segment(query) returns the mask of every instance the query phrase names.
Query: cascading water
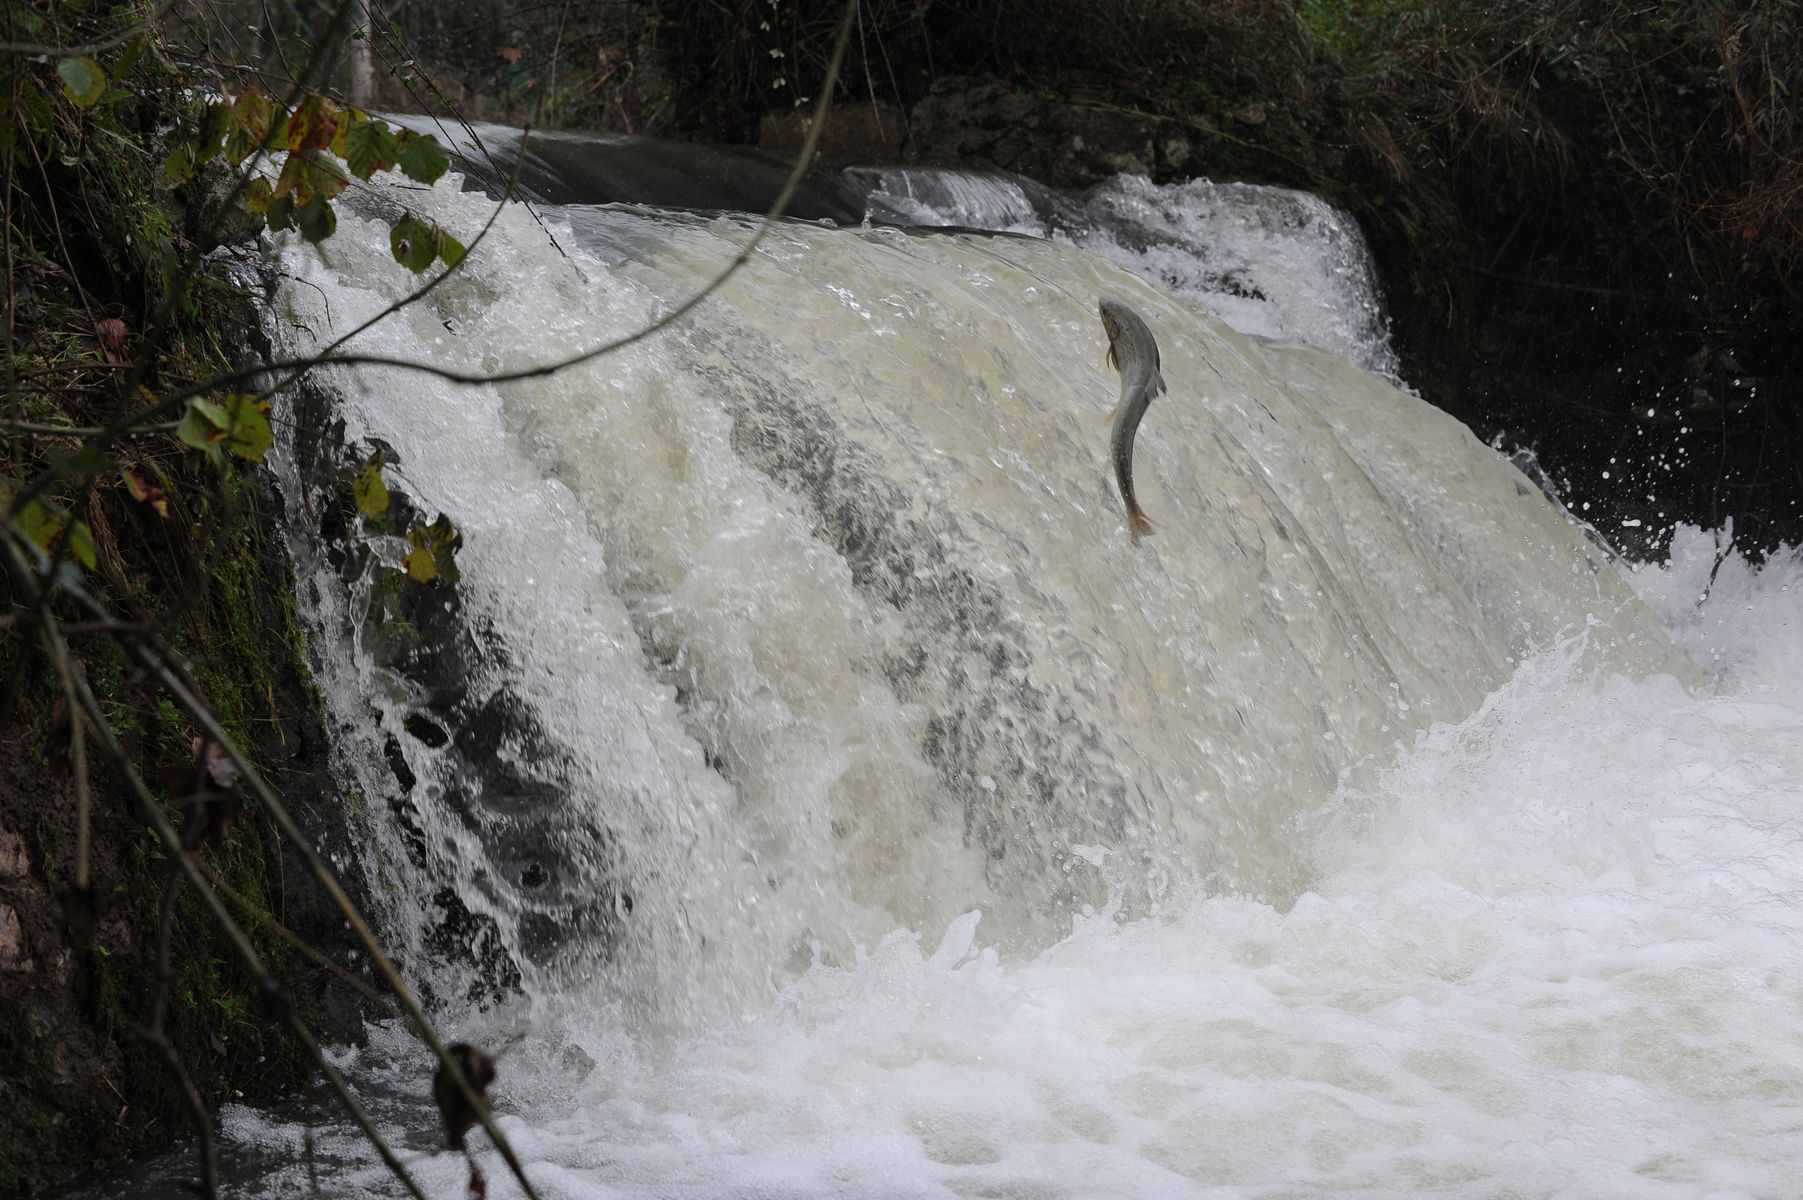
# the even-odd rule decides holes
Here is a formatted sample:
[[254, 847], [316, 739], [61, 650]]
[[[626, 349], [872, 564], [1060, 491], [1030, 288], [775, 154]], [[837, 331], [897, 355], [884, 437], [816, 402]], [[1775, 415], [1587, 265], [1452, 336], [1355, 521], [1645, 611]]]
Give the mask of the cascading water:
[[964, 227], [1053, 238], [1101, 254], [1168, 292], [1193, 301], [1243, 334], [1307, 343], [1396, 382], [1401, 379], [1372, 259], [1354, 220], [1316, 196], [1284, 188], [1200, 179], [1160, 186], [1138, 176], [1119, 175], [1078, 196], [1054, 191], [1027, 179], [1002, 174], [900, 167], [852, 173], [867, 190], [865, 205], [869, 218], [906, 225]]
[[[336, 373], [282, 466], [345, 781], [369, 813], [368, 875], [407, 970], [440, 997], [453, 1031], [500, 1053], [503, 1126], [547, 1196], [682, 1196], [1779, 1195], [1802, 1144], [1785, 1098], [1803, 1084], [1797, 1025], [1803, 702], [1792, 568], [1727, 565], [1705, 610], [1743, 624], [1725, 629], [1696, 616], [1698, 548], [1634, 582], [1716, 674], [1716, 699], [1685, 693], [1701, 677], [1615, 571], [1512, 466], [1429, 406], [1319, 350], [1248, 339], [1093, 253], [1040, 239], [784, 224], [738, 276], [679, 326], [555, 376], [467, 388], [387, 368]], [[511, 210], [443, 288], [358, 339], [354, 348], [486, 373], [544, 363], [641, 327], [713, 276], [755, 228], [750, 220], [569, 205], [531, 218]], [[445, 183], [348, 211], [324, 248], [287, 244], [272, 337], [295, 351], [357, 324], [414, 286], [386, 255], [385, 206], [403, 201], [462, 235], [479, 227], [487, 205]], [[309, 472], [335, 443], [349, 459], [381, 445], [395, 489], [464, 530], [457, 588], [385, 599], [373, 562], [398, 559], [398, 538], [364, 529], [368, 562], [317, 533], [334, 481]], [[1170, 386], [1141, 427], [1136, 477], [1159, 534], [1134, 548], [1107, 468], [1100, 294], [1126, 300], [1158, 333]], [[392, 1027], [341, 1057], [433, 1195], [461, 1194], [462, 1163], [435, 1153], [423, 1056]], [[263, 1194], [304, 1191], [298, 1127], [286, 1116], [230, 1109], [227, 1142], [271, 1154]], [[350, 1128], [327, 1123], [315, 1138], [334, 1195], [394, 1190]], [[1779, 638], [1779, 667], [1748, 653], [1754, 637]], [[518, 1194], [486, 1153], [492, 1195]], [[498, 1000], [481, 1014], [448, 1002], [461, 994]]]
[[[1523, 654], [1595, 621], [1619, 660], [1667, 668], [1676, 658], [1611, 574], [1514, 470], [1433, 409], [1318, 352], [1252, 344], [1096, 258], [1038, 240], [851, 231], [785, 224], [727, 290], [670, 335], [552, 377], [471, 389], [386, 370], [340, 380], [348, 439], [386, 446], [402, 489], [465, 530], [462, 622], [485, 630], [474, 690], [509, 692], [533, 732], [511, 754], [539, 758], [560, 796], [532, 801], [536, 826], [581, 836], [582, 853], [543, 836], [531, 851], [561, 885], [547, 907], [487, 849], [529, 834], [487, 794], [449, 805], [446, 751], [411, 735], [407, 696], [388, 706], [433, 875], [447, 868], [522, 966], [570, 967], [571, 939], [553, 937], [540, 955], [525, 920], [560, 926], [603, 893], [634, 905], [606, 945], [609, 984], [665, 1013], [725, 996], [740, 1004], [820, 948], [838, 958], [896, 927], [939, 928], [964, 910], [983, 909], [989, 935], [1014, 948], [1042, 946], [1110, 895], [1141, 913], [1174, 878], [1288, 901], [1307, 877], [1286, 828], [1346, 770], [1431, 718], [1468, 713]], [[508, 214], [489, 253], [359, 345], [480, 373], [542, 362], [634, 329], [717, 273], [753, 227], [744, 220], [563, 209], [568, 258], [522, 214]], [[1146, 502], [1166, 532], [1137, 551], [1124, 536], [1100, 423], [1114, 399], [1094, 304], [1102, 293], [1124, 297], [1160, 329], [1171, 394], [1149, 416], [1138, 456]], [[398, 299], [413, 283], [379, 256], [294, 252], [281, 336], [297, 351]], [[385, 682], [352, 666], [334, 689], [350, 725]], [[452, 229], [479, 225], [483, 201], [444, 192], [430, 213]], [[362, 753], [362, 783], [379, 796], [393, 756]], [[381, 227], [349, 217], [344, 237], [380, 243]], [[1082, 847], [1108, 847], [1122, 862], [1102, 870]], [[454, 736], [467, 715], [426, 714]], [[457, 701], [486, 723], [487, 702]]]

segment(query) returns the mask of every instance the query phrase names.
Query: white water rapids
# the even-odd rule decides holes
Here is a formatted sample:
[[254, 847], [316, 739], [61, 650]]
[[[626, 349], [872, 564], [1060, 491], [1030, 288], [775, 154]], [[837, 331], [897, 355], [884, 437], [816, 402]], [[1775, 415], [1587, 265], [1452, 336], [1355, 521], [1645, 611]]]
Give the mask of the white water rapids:
[[[1683, 531], [1669, 566], [1622, 579], [1509, 464], [1429, 406], [1322, 352], [1251, 339], [1085, 250], [1038, 240], [787, 225], [686, 324], [551, 379], [466, 389], [394, 370], [338, 378], [345, 441], [391, 447], [390, 483], [463, 529], [461, 619], [484, 649], [462, 683], [453, 722], [506, 694], [525, 714], [491, 750], [555, 796], [459, 807], [449, 751], [418, 737], [416, 685], [371, 660], [330, 571], [309, 581], [322, 683], [339, 721], [345, 784], [370, 803], [369, 852], [387, 927], [414, 978], [451, 997], [474, 968], [434, 954], [426, 895], [449, 880], [521, 971], [521, 990], [484, 1011], [444, 1004], [447, 1032], [497, 1051], [500, 1121], [545, 1197], [1790, 1196], [1803, 1158], [1803, 567], [1715, 561], [1710, 537]], [[457, 277], [356, 347], [480, 370], [533, 365], [634, 329], [709, 278], [751, 231], [748, 222], [572, 206], [545, 213], [567, 256], [522, 212], [509, 212]], [[286, 247], [276, 337], [297, 350], [374, 312], [413, 284], [387, 257], [385, 225], [347, 212], [325, 248]], [[1106, 293], [1129, 302], [1159, 335], [1169, 387], [1140, 430], [1136, 479], [1158, 535], [1133, 548], [1107, 466], [1104, 418], [1116, 398], [1094, 302]], [[432, 1197], [462, 1195], [464, 1164], [437, 1149], [426, 1056], [396, 1029], [336, 1054]], [[311, 1194], [294, 1114], [232, 1107], [224, 1147], [263, 1164], [247, 1195]], [[348, 1124], [317, 1125], [313, 1147], [325, 1195], [400, 1194]], [[486, 208], [446, 183], [399, 199], [466, 235]], [[478, 1139], [492, 1197], [518, 1195], [498, 1157]], [[417, 782], [400, 798], [384, 735]], [[420, 850], [387, 815], [405, 802]]]

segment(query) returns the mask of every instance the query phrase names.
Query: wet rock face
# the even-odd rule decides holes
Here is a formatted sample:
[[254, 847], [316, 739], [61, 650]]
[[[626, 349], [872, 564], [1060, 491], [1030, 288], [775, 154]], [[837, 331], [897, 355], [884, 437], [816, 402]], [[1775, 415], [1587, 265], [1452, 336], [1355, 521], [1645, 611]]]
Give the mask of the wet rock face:
[[[520, 987], [524, 963], [550, 963], [573, 942], [606, 949], [632, 903], [622, 889], [580, 887], [572, 863], [616, 862], [611, 834], [571, 810], [568, 756], [542, 730], [533, 707], [518, 691], [511, 649], [502, 633], [469, 615], [459, 584], [412, 582], [400, 565], [405, 545], [398, 533], [430, 517], [392, 480], [388, 508], [376, 521], [360, 518], [346, 482], [379, 446], [348, 439], [332, 393], [302, 387], [295, 402], [295, 482], [313, 519], [292, 532], [297, 567], [312, 589], [341, 589], [338, 623], [313, 635], [358, 647], [374, 671], [362, 713], [352, 722], [339, 709], [335, 731], [340, 774], [355, 781], [383, 868], [423, 878], [424, 911], [387, 911], [382, 933], [428, 1004], [494, 1003]], [[353, 851], [337, 858], [354, 875], [369, 859]], [[484, 848], [473, 865], [458, 846], [467, 839]], [[331, 667], [322, 665], [321, 682], [331, 688]], [[509, 913], [505, 930], [493, 913]], [[382, 766], [358, 771], [358, 761]]]
[[1059, 187], [1084, 188], [1122, 172], [1159, 179], [1195, 169], [1204, 155], [1205, 135], [1168, 121], [1076, 99], [1047, 98], [1017, 91], [997, 82], [944, 78], [912, 109], [906, 156], [910, 161], [992, 167], [1017, 172]]
[[[71, 873], [74, 797], [67, 780], [51, 777], [37, 749], [16, 723], [0, 739], [0, 1064], [0, 1195], [25, 1195], [74, 1171], [85, 1151], [91, 1161], [119, 1155], [127, 1148], [123, 1131], [112, 1128], [121, 1107], [113, 1088], [128, 1089], [124, 1047], [93, 1018], [91, 966], [79, 968], [65, 931], [59, 900]], [[125, 886], [122, 814], [102, 805], [94, 812], [93, 879], [116, 896]], [[131, 928], [117, 904], [105, 908], [93, 940], [125, 960], [131, 953]]]
[[[1021, 174], [1055, 187], [1084, 188], [1125, 172], [1162, 180], [1188, 176], [1200, 171], [1209, 140], [1205, 133], [1189, 125], [1077, 98], [1050, 97], [1019, 91], [995, 81], [950, 77], [939, 80], [925, 97], [906, 111], [889, 103], [837, 106], [817, 150], [822, 162], [870, 166], [905, 162], [972, 168], [992, 168]], [[760, 124], [757, 143], [761, 150], [792, 153], [803, 145], [810, 127], [810, 113], [801, 110], [766, 113]]]
[[21, 925], [17, 913], [8, 905], [0, 904], [0, 970], [13, 971], [25, 971], [30, 969], [28, 953], [24, 943]]
[[23, 838], [16, 833], [0, 828], [0, 882], [11, 881], [24, 876], [29, 868], [29, 859]]
[[[899, 106], [885, 103], [836, 104], [817, 148], [823, 162], [859, 163], [900, 161], [905, 151], [909, 117]], [[766, 113], [760, 122], [757, 143], [761, 149], [794, 151], [800, 149], [811, 131], [812, 109], [799, 109]]]

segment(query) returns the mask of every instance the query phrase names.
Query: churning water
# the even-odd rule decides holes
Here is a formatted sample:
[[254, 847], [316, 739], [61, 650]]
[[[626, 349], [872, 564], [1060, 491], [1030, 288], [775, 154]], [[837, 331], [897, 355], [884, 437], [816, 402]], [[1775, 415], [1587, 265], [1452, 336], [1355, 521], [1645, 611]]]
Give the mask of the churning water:
[[[320, 545], [318, 515], [336, 483], [307, 477], [317, 451], [291, 442], [284, 475], [344, 781], [369, 814], [364, 855], [387, 932], [452, 1034], [498, 1053], [500, 1120], [546, 1197], [1789, 1196], [1803, 1158], [1803, 566], [1717, 561], [1708, 535], [1682, 530], [1669, 565], [1622, 578], [1510, 464], [1425, 404], [1321, 351], [1248, 338], [1096, 254], [1047, 240], [786, 224], [692, 320], [617, 354], [548, 378], [464, 389], [398, 370], [341, 374], [329, 402], [348, 456], [385, 445], [390, 486], [464, 530], [456, 592], [373, 625], [374, 567]], [[486, 371], [544, 363], [642, 325], [708, 279], [751, 232], [747, 221], [570, 205], [533, 220], [511, 211], [444, 288], [358, 340], [357, 348]], [[292, 244], [272, 335], [295, 350], [352, 326], [413, 286], [386, 255], [385, 205], [407, 204], [468, 235], [486, 210], [448, 184], [386, 196], [318, 251]], [[1151, 406], [1138, 442], [1139, 494], [1159, 533], [1132, 547], [1107, 469], [1103, 420], [1117, 392], [1094, 308], [1100, 294], [1130, 303], [1158, 333], [1171, 392]], [[432, 1196], [462, 1194], [462, 1162], [437, 1150], [426, 1055], [392, 1027], [338, 1056]], [[226, 1151], [263, 1165], [247, 1195], [309, 1195], [305, 1126], [292, 1115], [235, 1107], [224, 1116]], [[399, 1193], [348, 1125], [325, 1119], [309, 1139], [324, 1195]], [[398, 562], [399, 538], [370, 527], [359, 540]], [[483, 1142], [492, 1196], [518, 1194]]]

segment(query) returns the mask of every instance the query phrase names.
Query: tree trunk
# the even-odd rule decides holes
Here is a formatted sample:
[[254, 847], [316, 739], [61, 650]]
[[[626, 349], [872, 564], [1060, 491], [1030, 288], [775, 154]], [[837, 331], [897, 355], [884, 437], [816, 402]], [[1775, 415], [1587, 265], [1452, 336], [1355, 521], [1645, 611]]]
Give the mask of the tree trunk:
[[373, 101], [375, 78], [372, 40], [374, 35], [373, 24], [368, 0], [356, 0], [355, 9], [356, 27], [361, 36], [354, 39], [351, 46], [351, 101], [355, 106], [369, 108]]

